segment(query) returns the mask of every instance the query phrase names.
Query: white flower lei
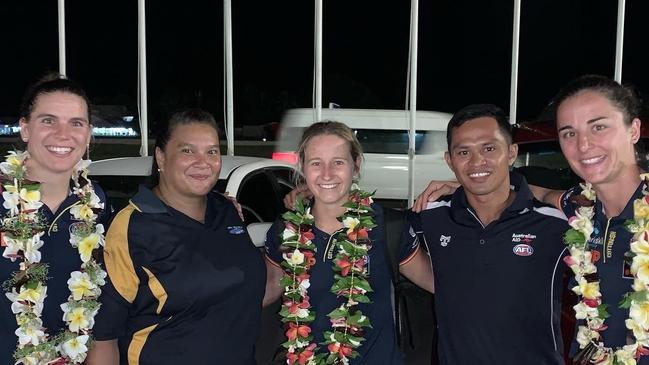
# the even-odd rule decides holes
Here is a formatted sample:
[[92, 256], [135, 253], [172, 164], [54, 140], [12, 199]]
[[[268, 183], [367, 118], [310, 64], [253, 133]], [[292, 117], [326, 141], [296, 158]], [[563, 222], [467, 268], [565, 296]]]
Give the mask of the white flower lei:
[[593, 231], [594, 204], [596, 195], [590, 183], [582, 184], [581, 201], [575, 215], [569, 219], [570, 228], [564, 238], [571, 254], [563, 260], [574, 272], [577, 285], [571, 289], [579, 297], [579, 303], [573, 307], [575, 311], [575, 318], [585, 320], [585, 325], [578, 325], [577, 341], [581, 350], [574, 358], [574, 364], [635, 365], [640, 357], [649, 354], [649, 202], [649, 194], [645, 180], [647, 176], [643, 174], [641, 178], [645, 183], [643, 190], [643, 197], [634, 201], [634, 219], [626, 222], [626, 227], [633, 235], [630, 245], [630, 251], [624, 255], [631, 261], [631, 272], [634, 278], [632, 290], [626, 294], [620, 304], [620, 308], [629, 308], [629, 318], [625, 322], [626, 327], [633, 332], [634, 343], [614, 349], [604, 345], [600, 333], [606, 329], [605, 320], [609, 315], [606, 310], [607, 305], [602, 303], [600, 288], [600, 282], [588, 242]]
[[70, 213], [77, 222], [70, 226], [70, 244], [78, 249], [82, 264], [80, 270], [72, 272], [67, 283], [71, 293], [67, 302], [60, 305], [67, 328], [51, 338], [43, 326], [41, 315], [47, 293], [46, 285], [48, 265], [41, 262], [41, 254], [39, 250], [44, 244], [42, 237], [46, 233], [47, 224], [39, 211], [42, 206], [40, 184], [26, 179], [25, 161], [29, 156], [27, 152], [11, 151], [0, 165], [3, 181], [4, 206], [8, 211], [6, 217], [1, 219], [2, 242], [6, 245], [2, 256], [13, 261], [20, 259], [20, 270], [4, 283], [6, 295], [11, 301], [11, 310], [16, 315], [18, 344], [14, 355], [16, 362], [28, 365], [57, 364], [79, 364], [85, 360], [91, 341], [91, 330], [100, 305], [97, 300], [101, 292], [100, 288], [105, 282], [106, 273], [92, 256], [92, 252], [104, 243], [104, 226], [96, 221], [98, 212], [104, 209], [87, 176], [90, 160], [81, 160], [74, 168], [72, 178], [74, 184], [73, 192], [80, 200], [70, 208]]

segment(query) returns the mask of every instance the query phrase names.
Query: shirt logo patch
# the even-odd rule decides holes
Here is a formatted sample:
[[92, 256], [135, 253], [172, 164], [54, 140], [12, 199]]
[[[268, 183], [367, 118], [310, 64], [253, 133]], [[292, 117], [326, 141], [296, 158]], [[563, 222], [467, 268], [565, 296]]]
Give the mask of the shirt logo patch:
[[513, 247], [513, 253], [519, 256], [530, 256], [532, 255], [534, 251], [532, 247], [530, 245], [526, 244], [519, 244]]
[[242, 226], [228, 226], [227, 228], [230, 234], [239, 235], [244, 233], [245, 231]]
[[[69, 230], [70, 236], [83, 236], [84, 231], [87, 229], [87, 224], [84, 222], [74, 222], [69, 225]], [[58, 228], [56, 223], [52, 229], [53, 232], [57, 232]]]
[[518, 234], [514, 233], [513, 235], [512, 233], [512, 242], [521, 242], [525, 244], [531, 244], [537, 237], [536, 235], [530, 234]]
[[446, 247], [450, 243], [451, 237], [452, 236], [447, 236], [441, 235], [440, 238], [440, 244], [442, 247]]

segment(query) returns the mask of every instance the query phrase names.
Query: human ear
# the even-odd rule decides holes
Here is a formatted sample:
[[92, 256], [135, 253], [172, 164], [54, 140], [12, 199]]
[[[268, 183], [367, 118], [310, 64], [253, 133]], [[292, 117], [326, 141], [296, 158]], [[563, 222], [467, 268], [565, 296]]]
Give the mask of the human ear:
[[509, 153], [508, 157], [510, 167], [514, 163], [517, 157], [518, 153], [518, 145], [514, 143], [513, 143], [511, 144], [510, 144], [508, 153]]
[[163, 151], [158, 147], [156, 147], [155, 150], [155, 155], [156, 163], [158, 167], [158, 171], [162, 171], [164, 170], [165, 156]]
[[27, 127], [29, 125], [24, 117], [19, 119], [20, 132], [21, 138], [23, 142], [27, 143], [29, 139], [29, 131]]

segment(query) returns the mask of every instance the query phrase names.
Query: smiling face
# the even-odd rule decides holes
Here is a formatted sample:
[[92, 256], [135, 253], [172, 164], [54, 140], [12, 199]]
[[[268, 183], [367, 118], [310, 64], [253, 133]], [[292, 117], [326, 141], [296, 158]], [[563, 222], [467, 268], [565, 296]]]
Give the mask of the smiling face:
[[218, 179], [221, 167], [221, 160], [218, 135], [213, 126], [201, 123], [191, 123], [177, 125], [172, 132], [164, 151], [156, 147], [155, 156], [160, 172], [160, 187], [167, 193], [191, 198], [202, 197], [211, 191]]
[[508, 143], [499, 128], [495, 119], [490, 117], [480, 117], [465, 122], [461, 125], [452, 129], [451, 146], [445, 156], [447, 163], [455, 174], [458, 181], [464, 188], [467, 194], [471, 194], [475, 196], [485, 196], [497, 192], [509, 192], [509, 167], [515, 160], [517, 153], [517, 145]]
[[91, 131], [89, 120], [87, 104], [83, 98], [73, 93], [57, 91], [38, 95], [36, 99], [31, 114], [26, 118], [20, 119], [21, 137], [27, 144], [27, 149], [30, 154], [30, 170], [40, 176], [66, 174], [71, 175], [72, 169], [83, 156], [90, 141]]
[[339, 207], [347, 201], [354, 174], [358, 172], [358, 162], [353, 160], [350, 150], [349, 143], [340, 137], [328, 134], [312, 137], [304, 149], [303, 173], [309, 190], [313, 193], [316, 204], [324, 204]]
[[624, 124], [624, 114], [613, 105], [605, 96], [595, 91], [583, 91], [567, 99], [560, 104], [557, 110], [557, 126], [561, 148], [573, 171], [586, 181], [595, 185], [614, 182], [617, 177], [625, 171], [637, 169], [636, 165], [634, 145], [638, 141], [640, 130], [640, 122], [637, 118], [632, 121], [630, 127]]

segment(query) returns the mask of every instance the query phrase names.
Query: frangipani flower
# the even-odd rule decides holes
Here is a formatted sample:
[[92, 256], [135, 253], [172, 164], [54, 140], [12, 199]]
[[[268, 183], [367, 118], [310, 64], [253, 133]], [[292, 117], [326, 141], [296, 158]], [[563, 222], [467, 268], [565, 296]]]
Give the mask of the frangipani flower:
[[86, 344], [89, 338], [89, 335], [81, 335], [64, 342], [61, 346], [61, 352], [68, 357], [73, 360], [78, 362], [82, 362], [85, 360], [86, 354], [88, 350]]
[[44, 204], [40, 201], [41, 197], [40, 190], [27, 190], [25, 187], [20, 190], [19, 196], [25, 203], [25, 209], [30, 210], [35, 210], [40, 208]]
[[572, 308], [575, 310], [575, 318], [578, 319], [584, 319], [588, 317], [597, 317], [598, 315], [598, 310], [596, 307], [592, 307], [587, 305], [583, 302], [580, 302]]
[[576, 339], [579, 344], [581, 349], [585, 348], [593, 339], [595, 339], [599, 338], [599, 333], [595, 331], [591, 330], [585, 326], [579, 326], [578, 331], [576, 338]]
[[43, 340], [45, 336], [42, 326], [26, 325], [27, 326], [22, 326], [16, 329], [15, 333], [18, 338], [19, 346], [24, 346], [30, 344], [35, 346], [40, 344]]
[[304, 254], [297, 249], [296, 249], [290, 254], [284, 254], [285, 258], [292, 266], [296, 266], [302, 264], [304, 261]]
[[617, 360], [616, 364], [623, 365], [636, 365], [635, 355], [637, 349], [637, 345], [633, 344], [634, 345], [627, 345], [622, 348], [615, 351], [616, 360]]
[[640, 302], [640, 303], [633, 301], [629, 310], [629, 316], [632, 320], [636, 322], [636, 324], [640, 326], [646, 330], [649, 329], [649, 302]]
[[[568, 222], [571, 227], [576, 230], [584, 234], [585, 238], [589, 239], [593, 231], [593, 225], [591, 219], [588, 215], [583, 213], [583, 208], [579, 208], [579, 210], [576, 215], [570, 218]], [[589, 207], [589, 211], [593, 212], [592, 211]]]
[[[68, 324], [69, 330], [73, 332], [77, 333], [81, 330], [86, 330], [92, 328], [94, 324], [94, 318], [87, 313], [86, 309], [82, 307], [77, 307], [70, 311], [66, 310], [68, 309], [67, 303], [65, 303], [61, 306], [65, 313], [63, 318]], [[64, 304], [66, 306], [64, 309]]]
[[28, 239], [24, 241], [23, 253], [25, 260], [30, 263], [37, 263], [41, 261], [41, 252], [38, 250], [43, 246], [44, 242], [40, 239], [44, 232], [41, 232]]
[[92, 233], [79, 241], [78, 245], [78, 249], [80, 256], [81, 260], [85, 263], [89, 261], [92, 256], [92, 251], [99, 247], [99, 244], [101, 237], [98, 233]]
[[75, 217], [75, 219], [86, 221], [95, 220], [97, 216], [92, 209], [88, 204], [77, 204], [70, 209], [70, 213]]
[[358, 219], [354, 217], [345, 217], [342, 222], [344, 227], [347, 228], [348, 228], [347, 233], [351, 233], [360, 222], [359, 219]]
[[646, 200], [647, 199], [635, 199], [634, 202], [634, 220], [638, 221], [639, 220], [647, 220], [649, 217], [649, 205]]
[[5, 191], [2, 192], [2, 196], [4, 200], [3, 207], [7, 209], [12, 216], [17, 215], [19, 211], [20, 201], [20, 194], [14, 191], [12, 192], [9, 186], [5, 185]]
[[83, 273], [76, 271], [71, 273], [71, 277], [67, 282], [69, 290], [70, 290], [74, 300], [80, 300], [84, 297], [93, 296], [95, 293], [96, 286], [90, 279], [87, 273]]
[[649, 346], [649, 332], [641, 327], [639, 324], [632, 319], [625, 319], [626, 328], [632, 331], [635, 338], [637, 342], [644, 346]]
[[583, 276], [584, 275], [596, 272], [596, 266], [592, 262], [592, 255], [590, 251], [585, 251], [580, 249], [574, 248], [570, 248], [570, 256], [566, 256], [563, 261], [574, 271], [572, 272], [578, 273]]
[[633, 258], [631, 265], [631, 273], [639, 280], [646, 285], [649, 284], [649, 255], [638, 255]]
[[584, 277], [580, 277], [578, 281], [578, 285], [572, 288], [573, 292], [578, 295], [580, 295], [588, 299], [596, 299], [602, 296], [599, 289], [599, 281], [592, 282], [588, 282]]
[[8, 236], [3, 234], [3, 240], [6, 246], [3, 252], [3, 257], [10, 259], [13, 263], [19, 256], [19, 252], [23, 250], [23, 241], [18, 239], [14, 239]]
[[596, 198], [596, 194], [590, 183], [581, 183], [579, 184], [582, 189], [581, 195], [582, 195], [593, 202]]
[[647, 240], [647, 231], [642, 231], [638, 236], [637, 240], [631, 242], [630, 247], [632, 252], [636, 253], [637, 254], [649, 255], [649, 243]]

